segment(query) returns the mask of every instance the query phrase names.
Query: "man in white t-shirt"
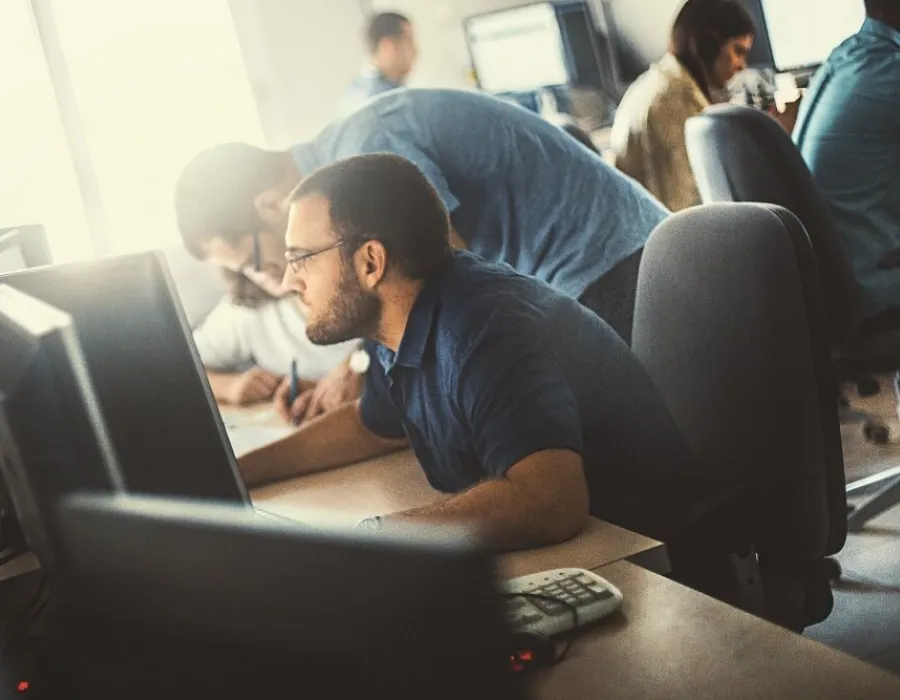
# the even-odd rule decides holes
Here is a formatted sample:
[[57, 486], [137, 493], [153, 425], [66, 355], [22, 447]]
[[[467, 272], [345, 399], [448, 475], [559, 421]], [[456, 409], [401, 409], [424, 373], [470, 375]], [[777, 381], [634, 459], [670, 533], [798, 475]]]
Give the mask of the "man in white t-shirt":
[[[358, 343], [350, 342], [326, 347], [313, 345], [306, 335], [306, 321], [295, 297], [287, 297], [277, 300], [263, 301], [254, 307], [240, 305], [229, 299], [222, 300], [194, 333], [195, 342], [217, 401], [239, 405], [270, 399], [283, 383], [289, 392], [289, 378], [292, 362], [296, 362], [297, 375], [303, 401], [311, 417], [325, 409], [321, 404], [324, 398], [317, 395], [315, 389], [317, 382], [334, 370], [353, 352]], [[318, 406], [311, 406], [314, 398]], [[305, 417], [305, 412], [296, 418]]]

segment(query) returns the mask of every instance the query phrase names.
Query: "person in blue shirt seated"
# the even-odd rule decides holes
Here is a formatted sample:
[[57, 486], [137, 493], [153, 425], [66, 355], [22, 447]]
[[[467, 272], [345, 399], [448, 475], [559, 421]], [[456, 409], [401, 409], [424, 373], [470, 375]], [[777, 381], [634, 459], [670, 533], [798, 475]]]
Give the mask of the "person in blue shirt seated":
[[491, 548], [502, 551], [546, 545], [569, 539], [581, 530], [589, 513], [653, 537], [668, 539], [683, 531], [714, 479], [702, 473], [652, 381], [625, 343], [600, 319], [571, 298], [540, 281], [450, 246], [448, 212], [435, 189], [412, 163], [392, 154], [353, 157], [322, 169], [305, 179], [289, 197], [285, 287], [299, 295], [308, 310], [307, 334], [313, 343], [328, 344], [367, 337], [373, 357], [360, 400], [321, 417], [282, 441], [246, 455], [239, 462], [245, 480], [252, 485], [346, 465], [411, 445], [431, 485], [449, 497], [423, 508], [366, 519], [365, 526], [380, 526], [382, 522], [464, 523], [475, 528]]
[[886, 312], [900, 321], [900, 269], [885, 262], [900, 248], [900, 0], [865, 0], [867, 17], [860, 31], [834, 50], [815, 76], [801, 107], [794, 133], [795, 141], [829, 205], [864, 295], [864, 313], [869, 320]]
[[376, 14], [369, 22], [366, 31], [366, 40], [370, 59], [349, 87], [341, 105], [340, 113], [346, 115], [356, 110], [372, 98], [387, 91], [403, 87], [414, 66], [417, 55], [417, 49], [411, 22], [403, 15], [392, 12]]
[[[614, 169], [557, 127], [523, 109], [482, 94], [450, 90], [405, 90], [388, 93], [346, 118], [331, 125], [315, 139], [285, 152], [271, 152], [240, 143], [218, 145], [199, 154], [187, 166], [176, 185], [175, 206], [180, 230], [188, 251], [234, 270], [251, 257], [254, 233], [259, 235], [266, 248], [282, 247], [287, 215], [286, 198], [302, 177], [348, 156], [384, 152], [400, 155], [415, 163], [430, 181], [451, 215], [453, 243], [494, 262], [506, 262], [519, 272], [534, 276], [582, 302], [606, 320], [625, 340], [630, 340], [637, 272], [643, 246], [652, 229], [669, 214], [642, 186]], [[273, 263], [267, 270], [275, 284], [279, 283], [284, 269]]]

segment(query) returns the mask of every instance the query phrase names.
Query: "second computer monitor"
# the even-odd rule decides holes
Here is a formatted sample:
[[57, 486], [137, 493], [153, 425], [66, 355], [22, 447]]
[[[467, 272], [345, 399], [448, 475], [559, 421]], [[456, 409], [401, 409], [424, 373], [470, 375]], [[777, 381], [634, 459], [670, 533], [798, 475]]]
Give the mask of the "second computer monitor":
[[61, 510], [66, 536], [60, 592], [64, 611], [55, 647], [62, 663], [47, 663], [46, 668], [63, 672], [58, 684], [65, 690], [73, 688], [96, 700], [159, 698], [329, 698], [335, 700], [390, 698], [394, 700], [508, 700], [521, 697], [510, 667], [508, 639], [490, 557], [465, 536], [445, 531], [317, 532], [220, 505], [177, 502], [153, 498], [96, 498], [69, 500]]
[[84, 360], [71, 317], [40, 301], [0, 283], [0, 449], [0, 500], [4, 509], [15, 513], [26, 542], [6, 542], [13, 546], [27, 546], [37, 555], [45, 570], [55, 570], [60, 538], [56, 509], [62, 497], [80, 491], [112, 491], [122, 486], [110, 440], [99, 412], [97, 400], [84, 366]]
[[5, 283], [62, 310], [73, 318], [89, 370], [128, 491], [246, 503], [250, 502], [209, 387], [165, 263], [160, 253], [143, 253], [81, 263], [30, 270], [0, 278]]
[[832, 50], [851, 35], [859, 31], [865, 18], [864, 0], [762, 0], [762, 7], [775, 66], [781, 72], [816, 66], [824, 62]]
[[4, 274], [30, 268], [48, 265], [52, 262], [44, 228], [40, 225], [27, 225], [11, 228], [0, 228], [0, 274]]

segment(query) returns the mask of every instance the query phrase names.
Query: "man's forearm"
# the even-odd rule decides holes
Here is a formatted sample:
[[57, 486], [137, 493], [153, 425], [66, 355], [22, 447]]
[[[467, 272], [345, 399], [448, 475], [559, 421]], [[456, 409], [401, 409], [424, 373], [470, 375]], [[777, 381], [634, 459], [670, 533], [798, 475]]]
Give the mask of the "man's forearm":
[[574, 536], [583, 528], [586, 521], [586, 512], [569, 509], [567, 504], [531, 498], [506, 478], [482, 482], [469, 490], [429, 506], [385, 516], [387, 522], [421, 521], [440, 524], [470, 526], [488, 548], [498, 552], [513, 551], [557, 544]]
[[349, 403], [308, 423], [283, 440], [244, 455], [239, 461], [241, 472], [248, 487], [350, 464], [390, 452], [402, 448], [407, 442], [379, 438], [368, 431], [362, 424], [359, 418], [357, 403]]
[[207, 370], [206, 373], [210, 387], [217, 402], [231, 403], [231, 390], [233, 383], [238, 375], [232, 373], [211, 371]]

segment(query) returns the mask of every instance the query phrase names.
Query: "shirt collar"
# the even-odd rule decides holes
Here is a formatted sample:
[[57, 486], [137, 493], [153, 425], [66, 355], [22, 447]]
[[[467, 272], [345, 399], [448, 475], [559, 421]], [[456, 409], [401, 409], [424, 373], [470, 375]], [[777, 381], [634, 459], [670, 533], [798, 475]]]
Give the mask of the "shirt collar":
[[860, 33], [876, 36], [886, 39], [892, 43], [895, 47], [900, 48], [900, 32], [889, 25], [879, 20], [869, 17], [867, 17], [862, 26]]
[[425, 282], [410, 312], [402, 340], [396, 354], [395, 363], [405, 367], [414, 368], [421, 368], [426, 349], [434, 327], [438, 301], [438, 281], [436, 276], [430, 276]]
[[376, 80], [395, 87], [401, 87], [401, 83], [396, 82], [388, 78], [383, 74], [373, 65], [367, 62], [363, 67], [360, 75], [365, 79], [376, 81]]

